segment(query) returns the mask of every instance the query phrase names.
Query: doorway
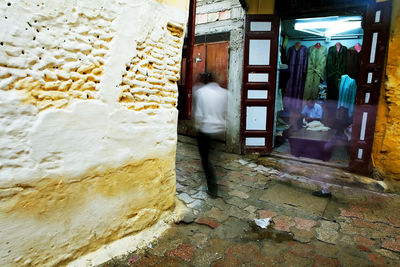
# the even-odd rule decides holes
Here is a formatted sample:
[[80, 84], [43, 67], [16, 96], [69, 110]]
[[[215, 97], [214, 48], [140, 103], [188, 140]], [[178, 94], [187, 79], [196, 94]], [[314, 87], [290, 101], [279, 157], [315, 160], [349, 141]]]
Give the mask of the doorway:
[[[297, 127], [296, 131], [289, 131], [290, 137], [295, 134], [292, 148], [288, 142], [290, 151], [295, 157], [306, 156], [310, 158], [327, 161], [331, 160], [333, 150], [339, 146], [339, 142], [343, 142], [343, 152], [340, 157], [344, 164], [354, 171], [362, 173], [369, 173], [371, 169], [371, 156], [374, 134], [378, 99], [384, 72], [391, 12], [391, 1], [350, 1], [344, 0], [339, 2], [331, 0], [315, 2], [313, 6], [304, 5], [296, 1], [285, 0], [277, 2], [277, 12], [281, 15], [247, 15], [246, 21], [242, 97], [241, 132], [241, 144], [243, 153], [254, 153], [269, 154], [279, 142], [284, 143], [286, 139], [276, 140], [278, 130], [283, 135], [287, 127]], [[362, 57], [357, 79], [349, 77], [355, 81], [356, 89], [350, 90], [352, 94], [351, 101], [355, 105], [341, 105], [340, 90], [343, 74], [349, 74], [344, 71], [335, 71], [321, 75], [321, 80], [326, 80], [326, 90], [324, 95], [324, 87], [312, 88], [314, 95], [304, 100], [304, 89], [300, 90], [301, 94], [295, 95], [295, 101], [285, 101], [283, 94], [288, 94], [281, 91], [281, 101], [279, 101], [279, 76], [284, 75], [278, 68], [282, 67], [278, 59], [281, 60], [276, 48], [288, 40], [279, 41], [280, 34], [279, 27], [280, 21], [307, 19], [326, 19], [332, 17], [346, 19], [350, 22], [361, 15], [363, 27], [358, 27], [359, 33], [363, 35], [362, 41], [347, 45], [352, 47], [359, 43], [362, 48], [362, 53], [356, 55]], [[298, 133], [297, 129], [303, 129], [303, 119], [299, 114], [309, 114], [316, 103], [322, 108], [322, 114], [319, 120], [304, 121], [306, 123], [319, 124], [325, 131], [326, 136], [318, 134], [309, 140], [310, 134]], [[294, 107], [281, 122], [281, 128], [277, 127], [279, 113], [277, 114], [279, 104]], [[301, 59], [299, 51], [307, 52], [308, 47], [302, 48], [301, 39], [295, 50], [295, 65], [299, 63]], [[302, 28], [305, 33], [316, 35], [319, 26], [312, 28]], [[344, 40], [338, 39], [337, 54], [343, 54]], [[300, 79], [305, 85], [306, 67], [303, 73], [299, 72]], [[313, 100], [307, 110], [303, 111], [309, 98]], [[330, 48], [335, 49], [334, 45], [328, 45], [327, 62]], [[332, 60], [337, 63], [345, 57]], [[327, 103], [317, 103], [325, 98]], [[325, 36], [325, 41], [329, 37], [332, 42], [332, 36]], [[327, 128], [335, 130], [329, 133]], [[337, 90], [327, 90], [330, 88], [337, 88]], [[344, 84], [349, 83], [346, 77]], [[286, 100], [294, 99], [287, 96]], [[331, 153], [325, 153], [326, 148]], [[311, 127], [316, 125], [307, 125]]]
[[[214, 34], [195, 36], [192, 59], [192, 82], [191, 93], [193, 96], [200, 85], [199, 80], [200, 74], [204, 72], [211, 72], [217, 83], [226, 90], [228, 86], [229, 56], [229, 33], [220, 33], [218, 34]], [[180, 120], [178, 126], [178, 133], [184, 135], [193, 137], [198, 136], [195, 127], [194, 115], [191, 111], [191, 113], [186, 120]], [[218, 140], [225, 143], [225, 135]], [[192, 97], [189, 101], [195, 101]], [[191, 106], [195, 103], [190, 102]]]
[[278, 77], [275, 106], [274, 143], [273, 149], [275, 153], [297, 157], [310, 158], [332, 163], [345, 167], [349, 165], [349, 151], [351, 138], [354, 109], [361, 63], [363, 35], [363, 14], [349, 16], [334, 16], [281, 20], [281, 26], [278, 62]]

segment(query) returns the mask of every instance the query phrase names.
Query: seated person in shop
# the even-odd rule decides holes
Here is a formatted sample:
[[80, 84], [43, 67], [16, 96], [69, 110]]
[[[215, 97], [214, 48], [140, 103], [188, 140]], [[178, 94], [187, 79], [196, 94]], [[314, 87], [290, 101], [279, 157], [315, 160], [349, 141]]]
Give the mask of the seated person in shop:
[[303, 123], [303, 118], [308, 123], [316, 120], [320, 121], [322, 120], [323, 110], [321, 106], [312, 99], [308, 99], [301, 113], [301, 118], [298, 122], [298, 128], [301, 128]]

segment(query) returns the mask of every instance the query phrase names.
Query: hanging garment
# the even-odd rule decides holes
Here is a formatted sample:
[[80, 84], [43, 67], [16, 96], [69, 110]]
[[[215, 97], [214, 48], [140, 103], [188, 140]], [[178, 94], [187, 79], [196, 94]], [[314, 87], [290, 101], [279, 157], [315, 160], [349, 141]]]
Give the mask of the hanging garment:
[[360, 71], [361, 59], [361, 55], [362, 51], [358, 52], [355, 48], [356, 47], [351, 47], [351, 48], [347, 50], [346, 69], [346, 74], [347, 74], [352, 78], [356, 80], [356, 83], [358, 80]]
[[319, 91], [319, 87], [320, 83], [324, 80], [326, 66], [327, 48], [323, 46], [319, 48], [315, 47], [316, 46], [311, 46], [308, 50], [307, 74], [305, 83], [303, 99], [306, 101], [311, 98], [316, 101], [318, 96]]
[[340, 86], [339, 91], [339, 96], [337, 108], [338, 109], [342, 107], [348, 109], [348, 116], [351, 118], [353, 115], [355, 101], [357, 88], [356, 81], [348, 76], [349, 75], [343, 75], [341, 78]]
[[288, 64], [290, 73], [290, 77], [287, 83], [284, 97], [283, 102], [286, 109], [294, 111], [299, 111], [302, 107], [302, 103], [304, 88], [305, 77], [306, 73], [307, 59], [307, 49], [305, 46], [301, 45], [297, 51], [295, 46], [290, 47], [288, 53]]
[[282, 96], [282, 90], [280, 89], [278, 89], [278, 91], [276, 99], [276, 110], [277, 112], [282, 111], [284, 110]]
[[281, 58], [281, 63], [283, 64], [287, 64], [287, 52], [288, 36], [286, 35], [283, 36], [283, 41], [281, 47], [280, 46]]
[[342, 45], [340, 48], [339, 52], [337, 52], [337, 46], [335, 45], [330, 47], [328, 51], [327, 64], [327, 91], [328, 89], [327, 96], [328, 100], [338, 100], [339, 82], [340, 77], [346, 72], [347, 47]]
[[282, 91], [282, 95], [284, 96], [286, 91], [286, 86], [288, 81], [290, 77], [290, 72], [288, 68], [286, 69], [280, 69], [279, 72], [279, 87]]

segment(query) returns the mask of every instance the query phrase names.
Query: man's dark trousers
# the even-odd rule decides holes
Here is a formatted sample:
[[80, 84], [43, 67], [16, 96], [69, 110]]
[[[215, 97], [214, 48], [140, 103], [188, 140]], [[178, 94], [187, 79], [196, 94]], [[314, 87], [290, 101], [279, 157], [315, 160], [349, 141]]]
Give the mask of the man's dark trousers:
[[211, 135], [205, 133], [199, 132], [198, 133], [197, 139], [198, 143], [199, 151], [201, 158], [202, 165], [204, 170], [207, 182], [208, 190], [212, 195], [217, 195], [218, 191], [217, 186], [214, 170], [209, 158], [210, 152], [211, 142], [212, 140]]

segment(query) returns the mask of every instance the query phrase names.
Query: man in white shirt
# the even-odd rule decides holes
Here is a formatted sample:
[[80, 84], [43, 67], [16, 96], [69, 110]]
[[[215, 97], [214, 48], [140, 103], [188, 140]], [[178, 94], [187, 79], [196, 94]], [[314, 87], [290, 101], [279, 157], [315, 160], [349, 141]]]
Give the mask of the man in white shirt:
[[201, 73], [201, 79], [204, 85], [197, 89], [194, 95], [194, 111], [195, 125], [198, 132], [198, 143], [202, 164], [207, 181], [207, 193], [213, 197], [217, 197], [218, 191], [214, 170], [209, 158], [211, 140], [223, 137], [225, 135], [226, 121], [227, 90], [221, 87], [214, 81], [211, 73]]

